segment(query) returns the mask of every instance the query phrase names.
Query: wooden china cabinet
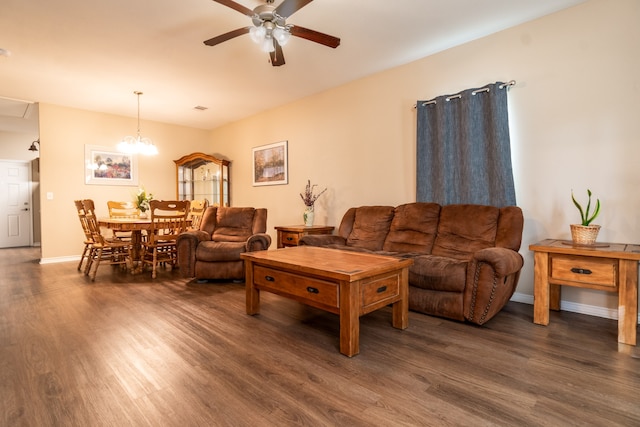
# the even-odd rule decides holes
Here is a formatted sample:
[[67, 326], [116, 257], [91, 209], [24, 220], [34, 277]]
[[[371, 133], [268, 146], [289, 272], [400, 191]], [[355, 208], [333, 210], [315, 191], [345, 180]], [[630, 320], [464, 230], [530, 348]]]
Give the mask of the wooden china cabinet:
[[229, 189], [229, 169], [230, 161], [219, 159], [213, 156], [202, 153], [192, 153], [174, 161], [176, 165], [177, 196], [178, 200], [199, 200], [206, 199], [210, 206], [230, 206]]

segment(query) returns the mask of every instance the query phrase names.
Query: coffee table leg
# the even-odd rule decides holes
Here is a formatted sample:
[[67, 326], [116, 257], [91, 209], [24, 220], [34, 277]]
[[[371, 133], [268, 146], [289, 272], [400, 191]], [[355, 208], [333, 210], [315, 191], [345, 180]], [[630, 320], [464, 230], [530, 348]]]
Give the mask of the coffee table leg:
[[399, 329], [406, 329], [408, 325], [408, 268], [404, 268], [399, 274], [400, 286], [400, 300], [396, 302], [392, 305], [392, 326]]
[[351, 357], [359, 353], [359, 298], [358, 300], [360, 282], [340, 282], [340, 303], [339, 313], [340, 319], [340, 352], [345, 355]]
[[258, 289], [254, 287], [253, 267], [253, 263], [250, 261], [245, 259], [245, 278], [246, 300], [246, 313], [250, 315], [254, 315], [259, 313], [260, 307], [260, 294]]

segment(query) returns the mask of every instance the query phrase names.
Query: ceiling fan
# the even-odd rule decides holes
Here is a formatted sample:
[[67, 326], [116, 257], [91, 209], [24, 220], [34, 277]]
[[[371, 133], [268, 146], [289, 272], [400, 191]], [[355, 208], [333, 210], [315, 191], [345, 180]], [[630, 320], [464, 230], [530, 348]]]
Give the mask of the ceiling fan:
[[285, 64], [282, 48], [288, 41], [291, 35], [312, 41], [335, 49], [340, 43], [340, 39], [323, 33], [295, 25], [286, 23], [286, 19], [313, 0], [285, 0], [277, 7], [273, 6], [274, 0], [266, 0], [266, 4], [257, 6], [252, 10], [232, 0], [212, 0], [233, 9], [247, 16], [252, 19], [253, 26], [243, 27], [212, 38], [204, 41], [204, 45], [213, 46], [231, 39], [248, 33], [254, 42], [260, 45], [263, 51], [268, 52], [273, 66], [280, 66]]

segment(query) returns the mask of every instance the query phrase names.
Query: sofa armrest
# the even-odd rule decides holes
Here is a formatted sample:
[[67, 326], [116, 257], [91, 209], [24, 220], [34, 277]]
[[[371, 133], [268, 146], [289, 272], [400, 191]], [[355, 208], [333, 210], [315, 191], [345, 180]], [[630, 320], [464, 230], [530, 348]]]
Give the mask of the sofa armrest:
[[246, 244], [246, 251], [249, 252], [256, 251], [267, 250], [271, 244], [271, 236], [266, 233], [260, 233], [252, 235], [247, 241]]
[[346, 246], [346, 238], [336, 235], [306, 235], [299, 240], [298, 245], [319, 246], [337, 245], [338, 246]]
[[182, 233], [177, 237], [176, 242], [178, 257], [178, 264], [181, 276], [185, 278], [195, 277], [195, 256], [197, 247], [201, 241], [207, 241], [211, 240], [211, 236], [207, 232], [199, 230], [193, 230]]
[[496, 247], [477, 251], [469, 262], [467, 269], [466, 284], [463, 297], [464, 301], [464, 316], [466, 320], [481, 325], [490, 319], [501, 310], [515, 292], [521, 269], [524, 263], [522, 256], [517, 252], [509, 249]]
[[504, 277], [519, 271], [523, 266], [523, 258], [519, 253], [510, 249], [498, 247], [491, 247], [475, 252], [473, 255], [472, 261], [481, 262], [491, 265], [497, 276]]

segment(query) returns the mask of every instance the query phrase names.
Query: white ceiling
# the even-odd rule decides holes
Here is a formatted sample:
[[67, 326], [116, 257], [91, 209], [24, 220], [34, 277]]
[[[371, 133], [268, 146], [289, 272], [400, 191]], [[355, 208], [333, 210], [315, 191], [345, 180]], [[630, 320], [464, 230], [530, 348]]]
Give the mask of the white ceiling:
[[[489, 34], [583, 2], [576, 0], [315, 0], [291, 16], [286, 23], [296, 24], [341, 38], [341, 44], [336, 50], [294, 36], [284, 50], [285, 66], [272, 68], [266, 55], [245, 34], [215, 47], [204, 46], [203, 40], [250, 24], [250, 19], [238, 12], [211, 0], [160, 0], [148, 1], [116, 0], [3, 0], [0, 15], [0, 48], [11, 52], [7, 57], [0, 54], [0, 97], [53, 104], [134, 117], [137, 113], [136, 90], [142, 91], [140, 118], [206, 129], [210, 129], [389, 68], [397, 66]], [[252, 10], [264, 0], [236, 0]], [[209, 107], [206, 111], [195, 110], [195, 106]]]

